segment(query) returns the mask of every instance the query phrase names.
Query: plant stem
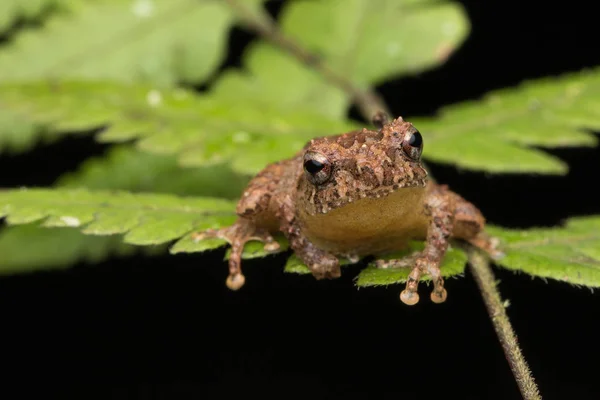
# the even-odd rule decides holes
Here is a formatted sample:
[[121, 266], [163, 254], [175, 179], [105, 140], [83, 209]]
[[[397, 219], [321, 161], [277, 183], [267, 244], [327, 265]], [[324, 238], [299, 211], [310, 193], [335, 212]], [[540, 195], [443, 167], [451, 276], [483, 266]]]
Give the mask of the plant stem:
[[329, 67], [323, 60], [282, 33], [278, 27], [276, 21], [262, 8], [256, 12], [238, 0], [225, 0], [248, 27], [276, 46], [286, 51], [302, 63], [318, 72], [330, 83], [344, 91], [358, 108], [365, 119], [370, 122], [376, 113], [382, 111], [389, 115], [391, 115], [386, 105], [377, 93], [369, 88], [361, 88]]
[[525, 400], [541, 399], [541, 396], [525, 360], [519, 347], [516, 336], [506, 313], [505, 307], [496, 286], [496, 282], [493, 272], [490, 267], [488, 260], [479, 250], [473, 249], [469, 249], [469, 263], [473, 274], [482, 294], [487, 309], [504, 352], [521, 393]]

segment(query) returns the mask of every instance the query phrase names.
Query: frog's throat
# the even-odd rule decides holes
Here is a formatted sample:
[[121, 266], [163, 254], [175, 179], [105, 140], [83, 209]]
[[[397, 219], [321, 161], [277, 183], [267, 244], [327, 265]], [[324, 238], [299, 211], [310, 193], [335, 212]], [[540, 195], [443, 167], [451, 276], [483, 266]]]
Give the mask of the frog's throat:
[[318, 204], [314, 203], [314, 196], [311, 202], [314, 204], [314, 213], [319, 214], [325, 214], [351, 203], [359, 201], [366, 198], [383, 198], [388, 196], [391, 194], [406, 188], [415, 188], [419, 187], [426, 188], [428, 180], [426, 176], [425, 178], [412, 180], [410, 183], [400, 183], [390, 186], [380, 186], [374, 189], [365, 190], [358, 192], [347, 193], [345, 197]]

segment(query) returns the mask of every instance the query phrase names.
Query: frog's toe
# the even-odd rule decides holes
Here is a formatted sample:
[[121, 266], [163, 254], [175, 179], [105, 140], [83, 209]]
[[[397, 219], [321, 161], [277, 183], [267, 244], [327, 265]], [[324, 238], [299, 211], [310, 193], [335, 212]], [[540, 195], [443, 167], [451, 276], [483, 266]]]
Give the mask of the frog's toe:
[[341, 269], [337, 257], [332, 256], [323, 259], [318, 263], [313, 264], [309, 265], [309, 268], [316, 279], [335, 279], [341, 277]]
[[268, 252], [275, 252], [279, 250], [280, 248], [280, 246], [278, 242], [274, 240], [270, 242], [266, 242], [264, 246], [264, 250]]
[[439, 291], [432, 291], [430, 295], [431, 301], [437, 304], [439, 304], [445, 302], [447, 298], [447, 292], [445, 288], [443, 288]]
[[226, 285], [230, 290], [234, 290], [235, 291], [240, 289], [245, 283], [245, 277], [241, 272], [235, 275], [229, 275], [226, 280]]
[[411, 291], [406, 289], [402, 291], [400, 295], [400, 299], [404, 304], [409, 305], [414, 305], [418, 303], [419, 301], [419, 296], [417, 292], [416, 292]]
[[196, 232], [191, 235], [192, 240], [197, 243], [199, 241], [211, 238], [221, 238], [219, 234], [220, 230], [216, 229], [209, 229], [200, 232]]

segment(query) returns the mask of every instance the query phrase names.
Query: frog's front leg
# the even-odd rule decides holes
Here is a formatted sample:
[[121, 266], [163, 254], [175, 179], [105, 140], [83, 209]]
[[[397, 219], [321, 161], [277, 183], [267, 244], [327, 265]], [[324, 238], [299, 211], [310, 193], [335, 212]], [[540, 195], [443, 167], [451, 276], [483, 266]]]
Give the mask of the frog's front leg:
[[192, 239], [196, 241], [208, 238], [218, 238], [226, 240], [231, 246], [231, 251], [228, 263], [229, 269], [229, 274], [226, 280], [227, 287], [232, 290], [238, 290], [244, 285], [245, 279], [241, 269], [241, 259], [245, 243], [252, 240], [256, 240], [265, 243], [264, 249], [270, 253], [279, 249], [279, 245], [268, 231], [262, 228], [258, 228], [252, 220], [242, 217], [240, 217], [233, 225], [219, 229], [211, 229], [193, 234]]
[[339, 260], [336, 256], [318, 248], [306, 238], [300, 234], [294, 234], [289, 237], [291, 247], [297, 255], [310, 270], [313, 276], [317, 279], [332, 279], [339, 278], [341, 275]]
[[294, 252], [310, 270], [313, 276], [317, 279], [330, 279], [339, 278], [341, 274], [339, 259], [334, 255], [317, 247], [303, 234], [301, 226], [299, 222], [295, 217], [294, 208], [289, 200], [284, 202], [281, 207], [278, 216], [280, 220], [280, 229], [289, 241], [290, 245]]
[[417, 292], [418, 284], [422, 274], [426, 273], [431, 277], [434, 287], [431, 293], [431, 300], [436, 303], [441, 303], [445, 301], [447, 296], [440, 270], [440, 264], [447, 250], [449, 238], [452, 232], [454, 223], [454, 203], [452, 197], [446, 195], [443, 190], [436, 190], [431, 193], [425, 203], [424, 208], [425, 212], [429, 218], [425, 247], [422, 252], [412, 255], [408, 259], [381, 261], [376, 262], [379, 268], [393, 267], [402, 267], [407, 265], [407, 261], [414, 261], [412, 270], [409, 274], [405, 288], [400, 295], [401, 301], [408, 305], [414, 305], [420, 300]]
[[257, 222], [267, 217], [269, 205], [272, 200], [272, 195], [280, 179], [279, 164], [271, 164], [250, 181], [240, 200], [237, 205], [236, 212], [239, 217], [233, 225], [219, 229], [211, 229], [193, 234], [192, 238], [197, 241], [207, 238], [221, 238], [231, 244], [231, 252], [228, 264], [229, 268], [229, 273], [226, 284], [229, 289], [238, 290], [244, 285], [245, 279], [241, 269], [241, 259], [245, 243], [252, 240], [256, 240], [265, 243], [264, 249], [269, 252], [277, 251], [280, 247], [268, 230], [259, 226]]

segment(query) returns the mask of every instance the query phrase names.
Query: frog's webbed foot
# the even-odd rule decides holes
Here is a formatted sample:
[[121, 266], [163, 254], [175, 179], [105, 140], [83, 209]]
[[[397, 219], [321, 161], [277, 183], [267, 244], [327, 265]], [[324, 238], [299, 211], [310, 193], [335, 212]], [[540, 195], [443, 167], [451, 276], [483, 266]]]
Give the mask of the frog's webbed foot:
[[232, 290], [238, 290], [244, 285], [245, 279], [241, 269], [241, 257], [245, 243], [252, 240], [256, 240], [265, 243], [264, 249], [269, 252], [273, 252], [279, 249], [279, 244], [267, 230], [261, 228], [257, 228], [252, 221], [244, 218], [239, 218], [233, 225], [219, 229], [211, 229], [193, 234], [192, 239], [196, 241], [209, 238], [215, 238], [224, 239], [232, 245], [229, 261], [229, 275], [226, 281], [227, 287]]
[[376, 264], [378, 268], [401, 268], [412, 267], [411, 271], [408, 276], [405, 289], [401, 292], [400, 297], [401, 301], [408, 305], [414, 305], [419, 302], [418, 287], [419, 282], [422, 275], [426, 274], [430, 275], [434, 284], [434, 287], [431, 293], [431, 300], [435, 303], [443, 303], [447, 297], [447, 293], [444, 287], [444, 281], [440, 273], [439, 263], [429, 259], [425, 253], [417, 252], [400, 259], [386, 260], [377, 260]]

